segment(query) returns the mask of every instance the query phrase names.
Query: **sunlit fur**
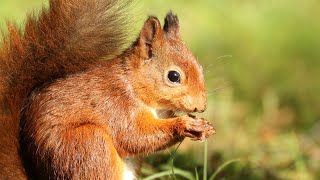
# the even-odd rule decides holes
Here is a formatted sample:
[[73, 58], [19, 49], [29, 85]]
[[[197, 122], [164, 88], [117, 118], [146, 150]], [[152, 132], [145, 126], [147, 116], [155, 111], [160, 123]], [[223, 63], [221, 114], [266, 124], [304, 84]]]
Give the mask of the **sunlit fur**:
[[[159, 21], [156, 19], [151, 19], [152, 23], [155, 23], [155, 30], [154, 39], [152, 43], [152, 57], [144, 59], [143, 57], [138, 58], [135, 62], [128, 62], [134, 64], [134, 70], [130, 71], [134, 88], [148, 106], [172, 110], [175, 111], [193, 112], [196, 108], [199, 111], [206, 109], [206, 95], [203, 74], [202, 67], [192, 53], [186, 46], [178, 34], [173, 34], [162, 31]], [[181, 83], [175, 86], [170, 86], [166, 84], [168, 71], [177, 66], [182, 72], [181, 77], [182, 75]], [[140, 46], [134, 48], [141, 48]]]
[[[170, 111], [201, 112], [205, 110], [206, 104], [205, 89], [201, 66], [180, 38], [178, 18], [170, 12], [166, 17], [163, 29], [157, 18], [151, 17], [146, 21], [136, 42], [115, 58], [107, 60], [105, 58], [118, 51], [125, 36], [123, 32], [124, 25], [122, 19], [123, 5], [116, 5], [117, 1], [105, 0], [51, 0], [49, 10], [43, 10], [39, 18], [30, 17], [26, 23], [26, 27], [23, 34], [11, 25], [9, 36], [4, 42], [0, 52], [1, 76], [0, 167], [0, 177], [7, 179], [68, 179], [122, 179], [127, 176], [134, 177], [132, 173], [126, 174], [128, 167], [123, 159], [141, 154], [148, 154], [168, 147], [187, 137], [197, 140], [204, 140], [214, 132], [213, 127], [204, 119], [188, 116], [181, 117], [158, 115], [154, 113], [160, 110]], [[167, 83], [166, 75], [170, 68], [178, 68], [181, 72], [181, 83], [173, 86]]]

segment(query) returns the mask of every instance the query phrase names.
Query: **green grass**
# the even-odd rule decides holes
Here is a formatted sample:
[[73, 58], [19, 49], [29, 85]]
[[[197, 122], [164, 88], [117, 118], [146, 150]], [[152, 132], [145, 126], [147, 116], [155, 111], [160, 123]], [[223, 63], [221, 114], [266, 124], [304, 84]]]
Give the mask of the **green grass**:
[[[204, 174], [218, 179], [320, 179], [320, 121], [320, 85], [319, 81], [320, 73], [320, 44], [319, 1], [311, 0], [300, 1], [296, 0], [246, 1], [224, 0], [204, 0], [200, 1], [180, 0], [171, 1], [167, 0], [141, 0], [136, 3], [133, 15], [129, 18], [137, 22], [137, 27], [132, 28], [135, 35], [148, 15], [152, 14], [162, 18], [170, 8], [179, 15], [181, 25], [182, 37], [204, 66], [208, 93], [209, 101], [208, 110], [202, 115], [212, 122], [218, 133], [208, 140], [206, 149], [202, 143], [185, 140], [174, 155], [174, 163], [171, 154], [165, 152], [147, 157], [143, 165], [141, 179], [158, 173], [167, 174], [161, 179], [185, 179], [190, 175], [194, 178], [203, 179]], [[43, 0], [0, 0], [0, 26], [5, 29], [5, 19], [16, 20], [19, 24], [23, 23], [24, 13], [35, 8], [39, 9]], [[172, 168], [177, 176], [172, 176]], [[203, 157], [205, 148], [207, 157]]]

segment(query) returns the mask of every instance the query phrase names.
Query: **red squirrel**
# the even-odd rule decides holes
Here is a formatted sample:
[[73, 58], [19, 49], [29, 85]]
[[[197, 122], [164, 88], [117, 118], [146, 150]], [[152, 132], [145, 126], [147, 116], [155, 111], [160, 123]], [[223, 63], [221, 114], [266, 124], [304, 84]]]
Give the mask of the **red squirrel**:
[[147, 154], [167, 148], [188, 137], [194, 140], [204, 140], [214, 133], [212, 125], [204, 119], [190, 115], [174, 116], [172, 112], [203, 112], [206, 108], [206, 93], [202, 67], [180, 37], [178, 17], [171, 12], [166, 15], [163, 28], [157, 18], [152, 16], [147, 19], [136, 41], [124, 51], [113, 58], [107, 58], [120, 52], [127, 37], [124, 12], [129, 1], [107, 0], [50, 0], [48, 8], [42, 10], [38, 17], [31, 16], [27, 18], [24, 30], [20, 31], [16, 26], [9, 25], [9, 33], [3, 40], [0, 51], [0, 104], [0, 179], [135, 179], [135, 173], [130, 171], [130, 166], [122, 159], [143, 154]]

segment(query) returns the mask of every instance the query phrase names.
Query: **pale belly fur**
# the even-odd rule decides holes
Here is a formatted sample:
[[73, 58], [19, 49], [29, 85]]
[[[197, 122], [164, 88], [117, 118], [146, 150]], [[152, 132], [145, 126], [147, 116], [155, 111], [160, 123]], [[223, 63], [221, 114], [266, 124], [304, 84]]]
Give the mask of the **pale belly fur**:
[[124, 169], [123, 180], [136, 180], [138, 179], [136, 175], [136, 171], [134, 167], [136, 166], [136, 164], [133, 160], [129, 158], [125, 158], [124, 160], [123, 158], [124, 166], [125, 164]]

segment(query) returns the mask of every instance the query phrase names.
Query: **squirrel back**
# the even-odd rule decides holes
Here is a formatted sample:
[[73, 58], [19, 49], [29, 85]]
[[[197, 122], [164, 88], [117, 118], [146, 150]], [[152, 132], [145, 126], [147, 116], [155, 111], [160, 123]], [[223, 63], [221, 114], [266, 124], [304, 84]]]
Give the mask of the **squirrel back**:
[[4, 177], [1, 173], [8, 174], [13, 173], [11, 178], [24, 173], [19, 155], [18, 133], [20, 113], [29, 94], [34, 90], [57, 79], [62, 78], [68, 75], [83, 71], [95, 65], [96, 61], [102, 58], [110, 58], [120, 53], [127, 38], [126, 28], [128, 24], [125, 14], [130, 0], [98, 0], [94, 1], [82, 0], [50, 0], [49, 8], [43, 8], [38, 18], [31, 14], [27, 19], [23, 31], [11, 24], [8, 25], [8, 34], [1, 43], [0, 52], [0, 140], [0, 177]]

